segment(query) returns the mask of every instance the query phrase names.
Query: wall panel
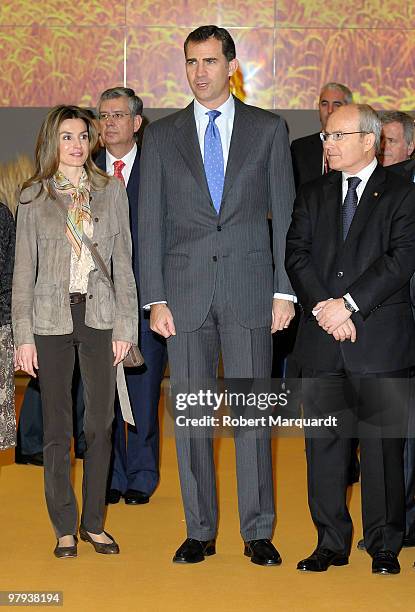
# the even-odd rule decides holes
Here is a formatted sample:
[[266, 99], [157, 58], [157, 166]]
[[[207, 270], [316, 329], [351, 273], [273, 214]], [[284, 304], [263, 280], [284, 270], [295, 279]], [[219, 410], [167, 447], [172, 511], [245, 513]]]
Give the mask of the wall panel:
[[72, 104], [93, 105], [101, 91], [112, 84], [123, 84], [124, 31], [119, 29], [89, 27], [85, 28], [75, 27], [55, 28], [34, 26], [16, 28], [0, 27], [0, 49], [2, 70], [0, 72], [0, 106], [50, 106], [61, 103]]
[[415, 109], [415, 2], [411, 0], [356, 0], [352, 3], [336, 0], [163, 0], [79, 0], [73, 3], [60, 0], [0, 0], [0, 106], [23, 106], [44, 107], [63, 102], [93, 104], [102, 89], [126, 82], [141, 94], [148, 108], [181, 108], [191, 97], [185, 76], [183, 56], [183, 42], [190, 30], [203, 23], [217, 23], [230, 29], [235, 38], [243, 75], [247, 102], [270, 108], [299, 109], [315, 109], [319, 90], [324, 82], [334, 80], [346, 83], [354, 92], [357, 100], [369, 102], [377, 108]]

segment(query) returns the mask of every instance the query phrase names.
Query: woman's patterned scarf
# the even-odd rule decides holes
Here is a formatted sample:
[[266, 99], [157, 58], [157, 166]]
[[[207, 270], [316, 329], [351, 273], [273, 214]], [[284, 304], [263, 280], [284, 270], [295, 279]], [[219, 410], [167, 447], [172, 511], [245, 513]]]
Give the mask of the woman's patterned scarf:
[[90, 195], [90, 186], [88, 177], [84, 168], [80, 178], [78, 187], [75, 187], [64, 175], [59, 169], [52, 178], [53, 186], [59, 191], [70, 191], [72, 203], [68, 210], [65, 233], [79, 260], [81, 255], [83, 228], [83, 220], [91, 222]]

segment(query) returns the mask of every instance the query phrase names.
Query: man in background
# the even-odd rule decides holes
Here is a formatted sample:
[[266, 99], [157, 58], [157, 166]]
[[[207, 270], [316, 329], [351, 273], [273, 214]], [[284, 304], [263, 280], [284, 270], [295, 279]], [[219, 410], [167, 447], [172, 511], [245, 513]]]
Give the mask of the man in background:
[[[107, 499], [108, 503], [118, 503], [123, 496], [125, 503], [131, 505], [143, 504], [148, 502], [159, 481], [159, 437], [158, 406], [160, 395], [160, 388], [166, 363], [166, 349], [164, 340], [150, 330], [148, 314], [143, 313], [140, 318], [139, 345], [145, 360], [145, 365], [137, 369], [126, 369], [126, 379], [135, 425], [128, 425], [126, 430], [118, 401], [116, 405], [113, 435], [113, 456], [109, 475]], [[143, 102], [132, 89], [121, 87], [114, 87], [103, 92], [98, 103], [99, 126], [101, 139], [105, 149], [101, 150], [96, 160], [96, 164], [110, 175], [114, 175], [126, 186], [129, 203], [133, 254], [133, 268], [138, 290], [138, 265], [137, 228], [140, 154], [135, 137], [142, 123]]]
[[400, 111], [386, 111], [380, 114], [382, 125], [382, 131], [380, 153], [378, 157], [379, 161], [385, 168], [409, 160], [414, 150], [414, 119], [407, 113]]
[[[314, 179], [328, 171], [328, 167], [323, 154], [323, 148], [319, 133], [315, 133], [295, 140], [291, 143], [291, 151], [295, 183], [297, 191], [300, 185]], [[353, 98], [352, 93], [349, 88], [342, 84], [334, 82], [331, 82], [324, 85], [321, 90], [319, 98], [319, 113], [321, 128], [324, 132], [327, 121], [331, 114], [341, 107], [353, 102]]]

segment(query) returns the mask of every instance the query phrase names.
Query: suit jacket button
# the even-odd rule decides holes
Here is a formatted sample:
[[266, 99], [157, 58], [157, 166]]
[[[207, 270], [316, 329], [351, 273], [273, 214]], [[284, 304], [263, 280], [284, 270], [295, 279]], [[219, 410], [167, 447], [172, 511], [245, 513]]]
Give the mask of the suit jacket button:
[[92, 299], [93, 297], [93, 296], [91, 293], [88, 297], [90, 298], [88, 299]]
[[213, 256], [212, 259], [214, 262], [217, 262], [217, 256]]
[[97, 218], [96, 216], [94, 219], [95, 222], [98, 222], [99, 220], [98, 216]]
[[95, 247], [99, 246], [97, 245], [99, 244], [95, 242], [93, 245]]
[[221, 225], [218, 225], [217, 227], [217, 231], [221, 231], [222, 229]]
[[340, 278], [342, 278], [344, 275], [343, 271], [338, 271], [337, 273], [337, 277]]

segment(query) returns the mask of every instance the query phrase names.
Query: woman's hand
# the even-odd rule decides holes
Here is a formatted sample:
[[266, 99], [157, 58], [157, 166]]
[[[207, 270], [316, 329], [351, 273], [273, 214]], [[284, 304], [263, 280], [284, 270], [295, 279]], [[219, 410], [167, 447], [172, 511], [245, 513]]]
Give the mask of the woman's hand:
[[16, 370], [20, 370], [24, 371], [36, 379], [37, 376], [35, 372], [38, 368], [38, 364], [37, 353], [36, 349], [35, 344], [22, 344], [15, 351], [15, 361], [14, 365]]
[[123, 360], [127, 355], [133, 343], [119, 340], [114, 340], [112, 343], [113, 352], [114, 356], [114, 361], [113, 365], [115, 366]]

